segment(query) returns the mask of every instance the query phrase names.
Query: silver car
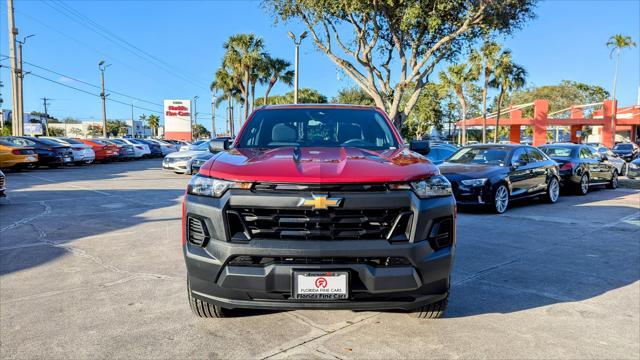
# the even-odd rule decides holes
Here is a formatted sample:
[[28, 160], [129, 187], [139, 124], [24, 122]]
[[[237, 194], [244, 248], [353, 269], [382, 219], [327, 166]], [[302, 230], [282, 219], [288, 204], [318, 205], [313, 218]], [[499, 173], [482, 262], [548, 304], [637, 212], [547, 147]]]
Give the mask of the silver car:
[[192, 169], [191, 162], [199, 155], [209, 152], [209, 147], [208, 149], [209, 142], [205, 142], [190, 150], [174, 152], [165, 156], [163, 160], [163, 169], [172, 171], [176, 173], [187, 174], [192, 174]]
[[595, 151], [600, 154], [606, 159], [605, 162], [609, 163], [615, 167], [617, 171], [619, 176], [625, 176], [628, 171], [628, 166], [627, 162], [622, 159], [607, 147], [604, 146], [592, 147]]

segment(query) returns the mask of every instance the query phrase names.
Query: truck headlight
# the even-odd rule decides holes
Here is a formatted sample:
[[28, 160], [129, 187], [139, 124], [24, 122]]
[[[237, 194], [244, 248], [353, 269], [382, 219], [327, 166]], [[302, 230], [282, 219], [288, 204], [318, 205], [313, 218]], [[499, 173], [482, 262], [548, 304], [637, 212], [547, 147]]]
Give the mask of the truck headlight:
[[447, 178], [441, 175], [436, 175], [426, 179], [410, 183], [411, 187], [418, 197], [423, 198], [428, 198], [448, 196], [452, 195], [451, 185]]
[[194, 175], [191, 179], [188, 185], [187, 191], [189, 194], [203, 196], [215, 197], [219, 197], [223, 195], [228, 189], [234, 185], [234, 182], [204, 176], [200, 175]]
[[467, 186], [478, 187], [482, 186], [486, 183], [487, 179], [488, 178], [481, 178], [477, 179], [473, 179], [461, 180], [461, 183]]

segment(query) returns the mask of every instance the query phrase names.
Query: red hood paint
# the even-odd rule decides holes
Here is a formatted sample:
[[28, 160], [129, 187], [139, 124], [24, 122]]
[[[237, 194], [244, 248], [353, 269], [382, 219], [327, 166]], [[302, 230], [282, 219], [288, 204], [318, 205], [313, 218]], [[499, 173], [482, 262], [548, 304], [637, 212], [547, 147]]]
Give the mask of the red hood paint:
[[201, 169], [200, 173], [208, 176], [228, 180], [252, 182], [293, 183], [307, 184], [316, 183], [371, 183], [404, 182], [421, 179], [438, 174], [438, 169], [427, 159], [406, 149], [375, 151], [351, 147], [302, 147], [298, 149], [290, 146], [272, 149], [251, 149], [247, 148], [233, 149], [216, 156]]

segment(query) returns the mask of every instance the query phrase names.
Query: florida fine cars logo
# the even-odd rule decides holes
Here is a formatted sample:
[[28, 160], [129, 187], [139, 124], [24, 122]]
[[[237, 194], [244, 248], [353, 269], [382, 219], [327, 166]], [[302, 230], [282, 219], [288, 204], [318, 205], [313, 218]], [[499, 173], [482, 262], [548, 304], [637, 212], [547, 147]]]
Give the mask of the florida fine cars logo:
[[328, 284], [327, 280], [323, 277], [317, 277], [315, 281], [315, 287], [318, 288], [326, 288]]
[[298, 204], [299, 207], [311, 207], [312, 210], [321, 210], [319, 209], [325, 210], [331, 207], [338, 207], [342, 202], [343, 198], [328, 198], [327, 195], [312, 195], [312, 198], [302, 198]]

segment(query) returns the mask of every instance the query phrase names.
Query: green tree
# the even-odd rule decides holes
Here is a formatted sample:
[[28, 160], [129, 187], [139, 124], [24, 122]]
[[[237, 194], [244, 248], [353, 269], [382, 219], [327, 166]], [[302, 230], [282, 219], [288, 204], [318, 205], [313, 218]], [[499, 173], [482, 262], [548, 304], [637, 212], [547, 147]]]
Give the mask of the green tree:
[[71, 124], [79, 124], [82, 122], [78, 120], [71, 117], [65, 117], [62, 121], [62, 123]]
[[358, 87], [350, 87], [339, 90], [337, 96], [331, 99], [331, 103], [347, 104], [364, 105], [368, 105], [375, 106], [375, 102], [365, 91]]
[[107, 121], [107, 133], [111, 135], [112, 136], [123, 136], [127, 135], [129, 127], [124, 121], [118, 120], [111, 120]]
[[278, 81], [290, 86], [293, 85], [294, 71], [290, 69], [291, 64], [287, 61], [282, 59], [266, 56], [263, 60], [262, 66], [260, 68], [260, 75], [259, 79], [260, 83], [267, 86], [262, 104], [267, 104], [268, 100], [269, 94], [273, 87]]
[[496, 103], [497, 104], [496, 125], [497, 131], [493, 131], [494, 142], [498, 143], [499, 127], [499, 123], [501, 115], [501, 110], [505, 96], [509, 92], [522, 88], [526, 81], [526, 71], [523, 67], [512, 62], [511, 53], [505, 50], [496, 65], [494, 72], [494, 76], [490, 82], [490, 85], [499, 91]]
[[[298, 102], [303, 103], [314, 104], [327, 103], [328, 101], [327, 97], [316, 90], [308, 88], [299, 88]], [[268, 99], [268, 104], [289, 104], [293, 103], [293, 90], [284, 95], [280, 95], [272, 96]]]
[[74, 137], [78, 137], [83, 134], [81, 129], [80, 129], [76, 127], [72, 127], [69, 129], [69, 133], [71, 133]]
[[64, 129], [57, 128], [47, 127], [47, 135], [50, 136], [58, 137], [62, 137], [66, 135]]
[[199, 124], [194, 124], [192, 128], [192, 136], [196, 139], [207, 138], [211, 138], [211, 132], [208, 131], [203, 125]]
[[264, 57], [263, 48], [264, 50], [264, 41], [250, 32], [249, 34], [240, 34], [232, 35], [223, 46], [226, 52], [223, 59], [224, 66], [230, 69], [234, 79], [237, 81], [237, 86], [241, 91], [244, 101], [244, 119], [247, 119], [250, 109], [249, 102], [250, 92], [253, 84], [259, 78], [255, 75], [261, 62]]
[[490, 80], [493, 74], [494, 68], [498, 60], [501, 56], [501, 46], [497, 43], [493, 41], [485, 41], [479, 51], [474, 49], [470, 56], [470, 61], [474, 67], [479, 67], [483, 77], [482, 100], [482, 114], [483, 118], [482, 133], [482, 142], [486, 144], [487, 136], [487, 96]]
[[158, 132], [159, 125], [160, 123], [160, 119], [158, 115], [152, 114], [150, 115], [149, 115], [147, 120], [148, 120], [149, 127], [153, 130], [152, 131], [153, 136], [157, 136]]
[[[611, 48], [610, 56], [611, 58], [615, 52], [616, 58], [612, 92], [614, 101], [616, 98], [616, 87], [617, 83], [618, 71], [621, 50], [628, 48], [635, 47], [636, 43], [632, 39], [630, 36], [625, 36], [621, 34], [616, 34], [611, 37], [606, 43], [607, 47]], [[615, 143], [615, 131], [612, 131], [612, 143]], [[612, 125], [614, 125], [616, 116], [615, 111], [612, 117]]]
[[228, 127], [231, 134], [235, 134], [234, 124], [233, 103], [242, 100], [240, 88], [238, 86], [238, 81], [228, 68], [224, 64], [215, 72], [215, 78], [210, 87], [213, 92], [221, 91], [222, 95], [216, 100], [215, 106], [218, 107], [223, 101], [227, 100], [228, 118]]
[[[551, 113], [570, 108], [571, 106], [601, 102], [609, 98], [609, 93], [602, 87], [595, 85], [591, 85], [573, 81], [563, 80], [557, 85], [547, 85], [535, 87], [530, 87], [526, 89], [515, 91], [510, 95], [509, 102], [512, 104], [523, 104], [532, 102], [538, 99], [544, 99], [549, 101], [549, 112]], [[523, 110], [523, 117], [533, 117], [533, 109], [529, 107]], [[585, 116], [589, 117], [591, 112], [586, 112]]]
[[447, 91], [439, 84], [435, 83], [429, 83], [424, 87], [412, 113], [408, 116], [403, 125], [402, 132], [403, 136], [407, 139], [423, 139], [426, 134], [434, 127], [439, 130], [443, 130], [444, 126], [445, 113], [442, 104], [446, 102], [444, 100], [447, 95]]
[[440, 72], [439, 76], [441, 85], [449, 89], [455, 94], [460, 105], [460, 119], [463, 120], [462, 125], [461, 144], [466, 146], [466, 126], [464, 121], [467, 116], [467, 100], [465, 94], [465, 88], [478, 79], [478, 74], [477, 67], [468, 65], [466, 62], [449, 66], [445, 71]]
[[101, 134], [102, 134], [102, 126], [97, 124], [92, 124], [88, 126], [87, 129], [88, 134], [92, 136], [93, 137], [95, 137]]
[[533, 10], [536, 0], [508, 0], [498, 1], [488, 0], [466, 1], [412, 0], [263, 0], [263, 5], [282, 21], [301, 20], [306, 26], [316, 46], [373, 99], [378, 107], [385, 109], [398, 128], [402, 128], [402, 123], [415, 106], [420, 96], [422, 88], [429, 82], [429, 75], [440, 62], [452, 60], [465, 46], [488, 34], [508, 34], [533, 16]]

